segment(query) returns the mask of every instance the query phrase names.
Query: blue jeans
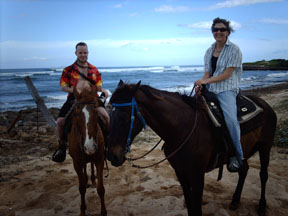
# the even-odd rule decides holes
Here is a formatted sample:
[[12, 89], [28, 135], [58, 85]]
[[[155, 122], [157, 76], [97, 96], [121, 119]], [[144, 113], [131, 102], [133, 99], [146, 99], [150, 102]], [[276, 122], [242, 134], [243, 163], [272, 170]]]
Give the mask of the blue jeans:
[[244, 158], [242, 150], [241, 141], [240, 143], [241, 135], [240, 126], [237, 117], [237, 110], [236, 99], [237, 93], [238, 92], [234, 91], [229, 90], [231, 91], [227, 91], [216, 94], [223, 112], [225, 121], [230, 134], [231, 138], [239, 159], [243, 160]]

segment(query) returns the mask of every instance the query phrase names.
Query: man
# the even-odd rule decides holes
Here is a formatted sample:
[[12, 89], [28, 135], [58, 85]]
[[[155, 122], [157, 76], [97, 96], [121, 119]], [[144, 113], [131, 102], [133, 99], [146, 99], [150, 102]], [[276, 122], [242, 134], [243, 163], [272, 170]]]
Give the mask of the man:
[[[106, 99], [108, 96], [108, 92], [102, 88], [102, 82], [101, 75], [96, 67], [92, 65], [88, 62], [88, 48], [87, 44], [83, 42], [79, 42], [76, 46], [76, 50], [75, 53], [78, 59], [70, 66], [64, 68], [60, 81], [61, 90], [68, 93], [67, 99], [60, 111], [59, 115], [57, 119], [57, 125], [56, 129], [57, 133], [57, 137], [59, 141], [59, 147], [52, 156], [52, 160], [56, 162], [61, 163], [65, 160], [66, 156], [66, 147], [64, 131], [64, 126], [62, 123], [65, 116], [72, 106], [74, 100], [73, 89], [75, 88], [80, 93], [85, 89], [93, 87], [97, 88], [98, 92], [104, 92]], [[97, 109], [99, 113], [103, 118], [107, 129], [109, 128], [110, 121], [109, 116], [104, 107], [98, 107]]]

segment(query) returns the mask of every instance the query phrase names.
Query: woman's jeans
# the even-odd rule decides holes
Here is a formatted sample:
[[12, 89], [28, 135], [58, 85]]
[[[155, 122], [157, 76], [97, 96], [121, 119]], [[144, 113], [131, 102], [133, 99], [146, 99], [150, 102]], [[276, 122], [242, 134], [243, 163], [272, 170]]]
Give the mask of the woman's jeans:
[[244, 159], [240, 139], [241, 139], [241, 135], [240, 126], [237, 117], [237, 109], [236, 100], [237, 92], [235, 91], [229, 90], [231, 91], [227, 91], [216, 94], [223, 112], [225, 121], [231, 137], [232, 139], [233, 144], [237, 152], [237, 156], [242, 160]]

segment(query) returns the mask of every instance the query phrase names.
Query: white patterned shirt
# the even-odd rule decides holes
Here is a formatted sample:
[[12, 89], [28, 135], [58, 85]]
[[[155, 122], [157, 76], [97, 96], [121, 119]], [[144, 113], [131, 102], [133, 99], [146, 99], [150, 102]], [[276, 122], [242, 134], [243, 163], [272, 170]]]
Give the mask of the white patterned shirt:
[[[216, 66], [216, 69], [213, 75], [213, 76], [217, 76], [224, 73], [225, 69], [229, 67], [235, 67], [235, 69], [232, 73], [232, 74], [228, 79], [218, 82], [209, 84], [208, 90], [217, 94], [218, 93], [230, 90], [233, 90], [239, 92], [239, 87], [241, 79], [242, 73], [242, 54], [240, 49], [238, 46], [231, 42], [227, 39], [227, 40], [218, 58]], [[212, 65], [211, 63], [212, 55], [216, 45], [216, 42], [211, 45], [211, 46], [206, 52], [204, 59], [205, 64], [204, 66], [205, 72], [209, 72], [211, 77], [212, 73]]]

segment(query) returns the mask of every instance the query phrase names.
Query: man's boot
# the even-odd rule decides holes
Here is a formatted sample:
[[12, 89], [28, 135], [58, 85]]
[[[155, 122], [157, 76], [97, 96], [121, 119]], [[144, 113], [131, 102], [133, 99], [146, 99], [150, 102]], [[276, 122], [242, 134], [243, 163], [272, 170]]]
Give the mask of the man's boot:
[[66, 145], [65, 140], [60, 140], [59, 142], [59, 146], [57, 150], [54, 153], [52, 157], [52, 160], [55, 162], [61, 163], [64, 162], [64, 161], [66, 157]]

